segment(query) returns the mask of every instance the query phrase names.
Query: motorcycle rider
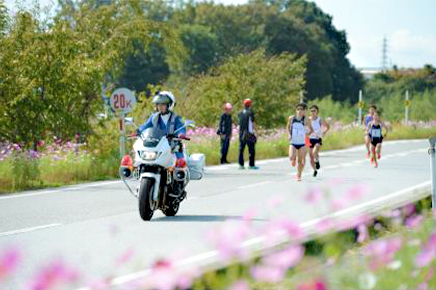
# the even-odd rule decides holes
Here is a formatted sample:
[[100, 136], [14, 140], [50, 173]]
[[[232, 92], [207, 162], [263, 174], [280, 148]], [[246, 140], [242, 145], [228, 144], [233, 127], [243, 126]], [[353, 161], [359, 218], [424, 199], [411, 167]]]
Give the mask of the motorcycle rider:
[[[174, 113], [174, 109], [176, 102], [174, 95], [168, 91], [162, 91], [155, 96], [152, 101], [156, 106], [156, 112], [150, 115], [149, 119], [137, 130], [137, 135], [139, 135], [145, 130], [149, 128], [160, 131], [164, 135], [170, 136], [176, 134], [175, 138], [176, 137], [184, 139], [186, 137], [186, 128], [184, 128], [184, 123], [181, 116], [179, 116]], [[182, 152], [176, 152], [176, 158], [182, 158], [183, 156]]]
[[168, 135], [173, 135], [177, 130], [177, 136], [182, 137], [186, 134], [186, 128], [182, 128], [184, 124], [181, 116], [179, 116], [174, 113], [174, 109], [176, 102], [174, 95], [168, 91], [162, 91], [155, 96], [152, 101], [156, 106], [156, 112], [150, 115], [149, 119], [141, 126], [139, 128], [137, 133], [140, 134], [145, 130], [149, 128], [153, 128], [164, 131]]

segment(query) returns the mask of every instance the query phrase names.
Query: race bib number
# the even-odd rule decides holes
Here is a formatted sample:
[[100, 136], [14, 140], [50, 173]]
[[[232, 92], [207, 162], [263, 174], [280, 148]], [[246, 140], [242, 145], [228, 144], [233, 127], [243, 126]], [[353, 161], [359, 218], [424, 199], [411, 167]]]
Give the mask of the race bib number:
[[381, 130], [379, 129], [373, 129], [371, 133], [371, 136], [374, 138], [380, 138], [381, 136]]
[[305, 142], [305, 132], [304, 128], [293, 128], [292, 131], [292, 144], [304, 144]]

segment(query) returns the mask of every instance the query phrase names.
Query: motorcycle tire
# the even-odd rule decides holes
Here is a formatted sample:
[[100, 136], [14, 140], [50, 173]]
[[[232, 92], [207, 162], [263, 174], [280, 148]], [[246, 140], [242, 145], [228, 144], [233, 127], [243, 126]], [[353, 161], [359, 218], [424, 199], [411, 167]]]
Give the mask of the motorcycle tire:
[[176, 215], [178, 211], [180, 206], [180, 202], [176, 201], [174, 201], [167, 207], [163, 210], [161, 211], [167, 216], [174, 216]]
[[154, 211], [151, 207], [150, 201], [152, 193], [154, 181], [150, 179], [146, 178], [142, 178], [140, 188], [138, 196], [139, 208], [139, 212], [141, 217], [144, 221], [148, 221], [152, 218]]

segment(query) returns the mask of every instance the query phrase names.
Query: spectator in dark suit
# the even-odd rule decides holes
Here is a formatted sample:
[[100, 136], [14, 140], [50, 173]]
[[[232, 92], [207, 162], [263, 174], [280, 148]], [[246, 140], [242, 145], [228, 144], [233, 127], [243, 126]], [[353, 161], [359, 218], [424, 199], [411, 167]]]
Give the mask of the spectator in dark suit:
[[221, 143], [221, 158], [220, 163], [223, 164], [228, 164], [227, 156], [232, 135], [232, 115], [231, 117], [232, 110], [232, 106], [229, 102], [224, 105], [224, 111], [222, 115], [221, 116], [219, 126], [217, 132], [218, 135], [220, 135]]
[[257, 140], [255, 133], [255, 121], [254, 114], [250, 108], [252, 101], [248, 99], [243, 100], [244, 108], [238, 115], [239, 119], [239, 124], [240, 128], [239, 137], [240, 144], [239, 151], [239, 161], [240, 169], [245, 169], [244, 164], [244, 154], [245, 146], [248, 145], [249, 155], [249, 169], [259, 169], [259, 167], [255, 166], [255, 144]]

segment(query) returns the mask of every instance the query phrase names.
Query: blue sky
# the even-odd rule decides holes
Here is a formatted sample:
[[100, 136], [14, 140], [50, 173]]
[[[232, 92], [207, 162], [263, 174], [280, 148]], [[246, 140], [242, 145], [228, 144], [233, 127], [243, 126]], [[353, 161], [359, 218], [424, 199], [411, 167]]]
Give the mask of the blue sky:
[[[348, 56], [352, 64], [358, 67], [381, 67], [383, 37], [386, 36], [388, 44], [388, 64], [395, 64], [400, 67], [421, 67], [425, 64], [436, 66], [436, 0], [313, 0], [325, 12], [333, 17], [333, 23], [337, 29], [346, 31], [351, 50]], [[218, 0], [225, 4], [244, 4], [247, 0]], [[6, 4], [9, 8], [13, 8], [15, 0], [6, 0]], [[53, 0], [40, 0], [41, 5], [49, 5]], [[29, 0], [25, 2], [33, 2]]]

